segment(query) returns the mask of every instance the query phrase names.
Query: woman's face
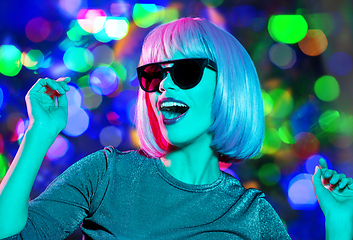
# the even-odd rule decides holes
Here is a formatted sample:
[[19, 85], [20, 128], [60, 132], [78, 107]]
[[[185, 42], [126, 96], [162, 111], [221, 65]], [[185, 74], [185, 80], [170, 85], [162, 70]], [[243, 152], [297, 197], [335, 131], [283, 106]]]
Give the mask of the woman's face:
[[[216, 72], [208, 68], [205, 68], [201, 81], [194, 87], [190, 89], [182, 89], [175, 85], [169, 73], [168, 73], [166, 78], [160, 82], [159, 91], [148, 93], [151, 105], [158, 120], [158, 123], [162, 134], [166, 141], [175, 146], [180, 147], [187, 146], [194, 142], [207, 141], [211, 144], [212, 136], [207, 131], [213, 122], [211, 115], [211, 110], [216, 84]], [[171, 124], [166, 123], [163, 121], [163, 113], [158, 106], [158, 101], [164, 98], [173, 98], [186, 104], [189, 108], [183, 117], [176, 122]], [[180, 53], [176, 53], [173, 60], [186, 58]], [[164, 67], [170, 67], [175, 63], [162, 66]], [[167, 118], [173, 118], [169, 116], [164, 115]]]

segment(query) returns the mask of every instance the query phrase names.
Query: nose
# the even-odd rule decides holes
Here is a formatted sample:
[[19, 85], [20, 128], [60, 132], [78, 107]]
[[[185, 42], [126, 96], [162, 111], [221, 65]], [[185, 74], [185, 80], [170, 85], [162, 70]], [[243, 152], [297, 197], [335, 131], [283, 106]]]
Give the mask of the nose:
[[166, 77], [160, 82], [159, 87], [159, 91], [162, 92], [162, 90], [171, 89], [175, 89], [177, 87], [174, 83], [172, 79], [169, 71], [168, 70]]

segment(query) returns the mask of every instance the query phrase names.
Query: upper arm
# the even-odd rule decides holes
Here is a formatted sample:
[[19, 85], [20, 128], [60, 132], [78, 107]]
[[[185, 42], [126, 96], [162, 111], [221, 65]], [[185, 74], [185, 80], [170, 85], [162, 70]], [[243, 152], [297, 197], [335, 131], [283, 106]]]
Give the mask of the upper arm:
[[28, 218], [26, 226], [18, 235], [25, 239], [64, 239], [78, 228], [84, 219], [90, 213], [90, 203], [99, 184], [100, 179], [104, 178], [107, 168], [107, 161], [106, 156], [103, 151], [99, 151], [85, 157], [74, 164], [52, 182], [43, 193], [29, 203], [28, 212]]

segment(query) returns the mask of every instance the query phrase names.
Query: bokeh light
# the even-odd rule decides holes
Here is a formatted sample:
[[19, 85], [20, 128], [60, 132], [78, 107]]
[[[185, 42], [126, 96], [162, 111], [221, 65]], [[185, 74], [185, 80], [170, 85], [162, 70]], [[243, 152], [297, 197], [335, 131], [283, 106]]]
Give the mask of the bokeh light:
[[293, 98], [289, 92], [283, 89], [278, 88], [272, 90], [268, 92], [269, 95], [273, 101], [273, 111], [269, 113], [269, 115], [275, 118], [284, 118], [291, 114], [294, 104]]
[[225, 0], [201, 0], [201, 1], [204, 5], [208, 7], [213, 8], [220, 6], [223, 2]]
[[2, 155], [0, 155], [0, 180], [4, 177], [9, 167], [9, 165], [6, 158]]
[[299, 174], [292, 179], [289, 184], [288, 189], [288, 201], [290, 205], [294, 210], [305, 209], [309, 210], [310, 209], [315, 209], [317, 206], [317, 201], [313, 186], [311, 180], [312, 175], [311, 174], [301, 173], [303, 174]]
[[326, 36], [322, 30], [318, 29], [309, 29], [307, 32], [306, 36], [298, 43], [298, 45], [302, 52], [310, 56], [317, 56], [321, 54], [327, 49], [328, 43]]
[[113, 40], [119, 40], [123, 38], [127, 35], [129, 27], [129, 25], [128, 21], [125, 17], [121, 18], [113, 17], [109, 17], [106, 21], [104, 27], [107, 36]]
[[112, 68], [104, 66], [101, 66], [92, 71], [90, 75], [89, 82], [92, 89], [95, 93], [103, 95], [107, 95], [115, 91], [118, 86], [119, 82], [118, 78], [116, 73]]
[[281, 140], [276, 129], [272, 128], [266, 128], [265, 133], [265, 137], [263, 143], [263, 147], [262, 151], [267, 154], [272, 154], [274, 153], [280, 148], [281, 144]]
[[289, 144], [293, 144], [295, 143], [295, 139], [293, 135], [293, 132], [292, 127], [289, 121], [285, 121], [281, 126], [278, 131], [278, 134], [281, 140], [285, 143]]
[[338, 132], [339, 130], [340, 123], [341, 121], [339, 112], [336, 110], [328, 110], [321, 114], [321, 115], [319, 118], [319, 124], [321, 128], [325, 131], [330, 132]]
[[47, 158], [51, 161], [55, 161], [59, 159], [65, 155], [68, 150], [69, 145], [67, 139], [61, 135], [58, 135], [55, 140], [54, 142], [49, 149], [46, 154]]
[[334, 100], [338, 98], [340, 94], [340, 88], [338, 83], [336, 79], [332, 76], [325, 75], [316, 80], [314, 87], [315, 95], [316, 93], [317, 97], [323, 101], [329, 102]]
[[263, 100], [264, 110], [264, 114], [265, 116], [269, 114], [273, 109], [273, 101], [269, 95], [265, 90], [261, 89], [262, 98]]
[[115, 147], [118, 147], [122, 141], [123, 137], [123, 135], [121, 131], [118, 127], [114, 126], [107, 126], [102, 129], [99, 135], [99, 140], [102, 146], [106, 146], [111, 145]]
[[87, 129], [89, 125], [89, 117], [87, 113], [81, 108], [71, 105], [68, 109], [68, 118], [67, 125], [63, 131], [62, 132], [66, 135], [75, 137], [83, 134]]
[[81, 6], [81, 0], [59, 0], [59, 6], [65, 11], [73, 15], [77, 15], [76, 14]]
[[279, 42], [290, 44], [296, 43], [303, 39], [306, 35], [308, 29], [308, 25], [306, 21], [303, 16], [299, 15], [274, 15], [270, 17], [268, 25], [268, 30], [270, 35], [274, 41]]
[[320, 144], [318, 140], [315, 135], [309, 132], [300, 132], [302, 133], [298, 133], [295, 137], [295, 143], [291, 145], [291, 148], [294, 155], [300, 159], [304, 160], [311, 156], [315, 154], [319, 151], [319, 146]]
[[289, 69], [293, 67], [297, 60], [297, 58], [295, 50], [291, 47], [289, 45], [280, 43], [276, 43], [270, 48], [269, 53], [269, 58], [272, 63], [278, 67], [282, 69]]
[[137, 3], [139, 4], [135, 4], [133, 10], [132, 17], [136, 25], [141, 28], [147, 28], [160, 21], [160, 11], [155, 4], [141, 4]]
[[43, 53], [39, 50], [35, 49], [32, 49], [27, 52], [23, 52], [21, 58], [21, 63], [29, 69], [32, 70], [36, 70], [41, 67], [44, 61], [44, 57]]
[[25, 30], [27, 38], [34, 42], [41, 42], [45, 40], [49, 35], [51, 31], [50, 27], [50, 23], [48, 21], [41, 17], [37, 17], [29, 21], [26, 26]]
[[92, 89], [91, 87], [85, 87], [80, 89], [81, 93], [82, 91], [83, 99], [81, 107], [87, 109], [95, 109], [99, 107], [102, 102], [102, 97], [100, 94], [96, 94]]
[[109, 66], [113, 63], [114, 59], [114, 53], [112, 49], [107, 45], [103, 44], [96, 47], [92, 50], [93, 58], [94, 56], [94, 61], [93, 66], [96, 67], [103, 65]]
[[330, 58], [329, 57], [328, 65], [331, 72], [336, 75], [339, 76], [347, 75], [351, 70], [353, 65], [352, 57], [348, 54], [344, 52], [339, 52], [332, 54]]
[[20, 71], [22, 67], [21, 58], [21, 53], [15, 46], [11, 45], [4, 45], [0, 46], [0, 73], [4, 75], [12, 77], [18, 74]]
[[260, 181], [265, 185], [267, 186], [271, 186], [277, 184], [281, 177], [280, 171], [279, 167], [272, 163], [268, 163], [266, 164], [265, 164], [260, 168], [258, 173]]
[[104, 26], [107, 17], [105, 13], [102, 9], [81, 9], [78, 14], [77, 17], [77, 21], [81, 28], [85, 31], [89, 33], [96, 33], [102, 30]]
[[65, 53], [63, 59], [65, 66], [69, 69], [73, 71], [80, 72], [85, 72], [87, 71], [93, 66], [94, 58], [92, 54], [89, 49], [87, 49], [80, 47], [70, 47]]

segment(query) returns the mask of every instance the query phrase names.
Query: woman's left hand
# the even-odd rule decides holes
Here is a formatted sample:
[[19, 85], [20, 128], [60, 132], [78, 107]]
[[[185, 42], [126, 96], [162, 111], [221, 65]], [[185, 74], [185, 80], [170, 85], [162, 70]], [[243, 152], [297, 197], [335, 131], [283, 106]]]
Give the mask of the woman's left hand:
[[337, 174], [337, 172], [333, 170], [328, 169], [325, 160], [321, 158], [319, 162], [320, 167], [316, 167], [312, 180], [314, 186], [317, 199], [326, 219], [333, 219], [336, 221], [340, 219], [351, 219], [353, 223], [353, 178], [348, 178], [343, 174]]

